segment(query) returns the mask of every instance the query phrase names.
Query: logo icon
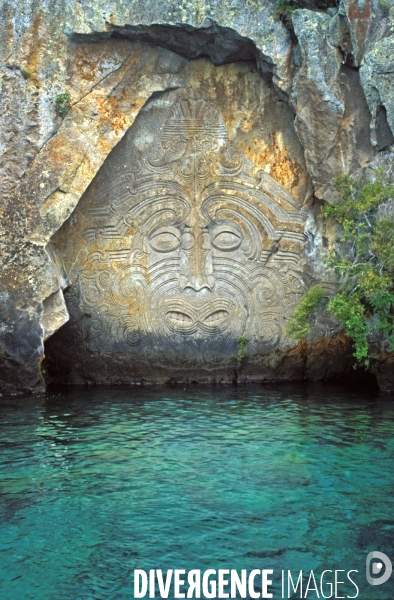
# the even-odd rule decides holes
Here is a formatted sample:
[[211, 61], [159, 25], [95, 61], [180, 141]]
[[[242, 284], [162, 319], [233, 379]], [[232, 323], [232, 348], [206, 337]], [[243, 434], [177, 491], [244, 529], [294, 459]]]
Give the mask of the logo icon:
[[[377, 551], [373, 551], [368, 554], [366, 561], [366, 577], [369, 584], [374, 585], [379, 585], [383, 584], [388, 581], [392, 573], [392, 564], [389, 558], [386, 554]], [[383, 566], [384, 564], [385, 569], [383, 574], [379, 577], [374, 577], [371, 575], [377, 575], [382, 572]], [[379, 561], [377, 562], [371, 562], [373, 561]]]

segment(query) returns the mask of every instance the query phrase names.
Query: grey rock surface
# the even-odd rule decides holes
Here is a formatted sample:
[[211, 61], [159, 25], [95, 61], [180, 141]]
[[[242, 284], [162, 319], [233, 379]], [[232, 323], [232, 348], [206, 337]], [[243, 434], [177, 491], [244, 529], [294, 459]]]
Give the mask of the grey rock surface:
[[[256, 64], [256, 73], [270, 91], [258, 100], [241, 100], [245, 89], [234, 83], [230, 92], [248, 107], [244, 119], [240, 108], [229, 107], [229, 115], [224, 115], [229, 136], [235, 148], [299, 199], [307, 213], [305, 254], [315, 275], [321, 271], [321, 226], [313, 197], [330, 202], [335, 198], [331, 180], [342, 172], [350, 173], [364, 169], [369, 159], [392, 143], [394, 128], [394, 78], [392, 74], [394, 0], [343, 0], [337, 14], [303, 10], [294, 12], [295, 38], [274, 16], [275, 2], [250, 0], [181, 2], [155, 0], [59, 2], [2, 0], [0, 6], [0, 393], [18, 393], [45, 389], [40, 366], [44, 356], [44, 341], [69, 319], [62, 292], [69, 282], [53, 251], [52, 238], [69, 218], [106, 159], [134, 123], [142, 108], [151, 99], [189, 85], [188, 65], [197, 59], [211, 60], [216, 69], [237, 61]], [[270, 122], [272, 101], [287, 108], [281, 136], [267, 140], [261, 123]], [[301, 367], [288, 367], [287, 378], [299, 378], [308, 360], [299, 357]], [[58, 94], [69, 94], [61, 115], [55, 106]], [[215, 83], [214, 78], [204, 80], [207, 89]], [[324, 376], [320, 367], [315, 369], [315, 378]], [[298, 150], [293, 140], [296, 133], [300, 142]], [[309, 361], [320, 354], [311, 352]]]
[[[361, 79], [371, 113], [376, 118], [371, 120], [371, 137], [372, 143], [380, 148], [392, 144], [394, 140], [393, 136], [394, 126], [394, 33], [392, 35], [381, 40], [365, 55], [363, 68], [361, 70]], [[379, 121], [379, 113], [382, 117]]]
[[298, 39], [301, 62], [294, 81], [292, 100], [296, 114], [296, 128], [305, 149], [306, 161], [315, 186], [315, 195], [330, 202], [335, 197], [333, 190], [333, 178], [341, 173], [350, 173], [366, 165], [368, 160], [374, 153], [368, 134], [371, 118], [357, 71], [343, 63], [343, 55], [339, 48], [332, 45], [332, 32], [329, 27], [335, 18], [323, 13], [314, 13], [308, 10], [296, 10], [293, 17], [294, 28]]

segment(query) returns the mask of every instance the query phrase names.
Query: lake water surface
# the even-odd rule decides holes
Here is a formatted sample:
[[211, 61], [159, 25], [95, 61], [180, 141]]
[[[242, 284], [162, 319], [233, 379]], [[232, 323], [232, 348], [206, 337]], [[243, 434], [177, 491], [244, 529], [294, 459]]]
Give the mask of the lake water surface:
[[[322, 386], [226, 387], [222, 388], [74, 389], [50, 393], [40, 398], [0, 399], [0, 600], [82, 600], [133, 599], [133, 569], [274, 569], [273, 598], [281, 598], [281, 570], [321, 572], [326, 569], [358, 570], [353, 577], [359, 587], [361, 600], [394, 600], [394, 576], [383, 586], [369, 586], [365, 578], [365, 558], [372, 549], [384, 552], [394, 561], [394, 401], [374, 394]], [[355, 587], [342, 585], [337, 594], [355, 596]], [[318, 598], [313, 591], [306, 597]]]

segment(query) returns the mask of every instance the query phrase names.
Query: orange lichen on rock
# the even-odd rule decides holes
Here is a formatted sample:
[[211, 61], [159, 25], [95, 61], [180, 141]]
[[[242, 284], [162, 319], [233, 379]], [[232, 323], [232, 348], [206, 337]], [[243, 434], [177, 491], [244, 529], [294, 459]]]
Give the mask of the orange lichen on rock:
[[71, 141], [67, 134], [66, 130], [62, 131], [59, 131], [57, 135], [50, 140], [48, 159], [56, 167], [61, 167], [64, 169], [68, 164], [72, 156], [75, 156], [76, 150], [74, 144], [70, 143]]
[[126, 126], [131, 124], [126, 116], [118, 107], [119, 99], [112, 97], [107, 98], [98, 100], [98, 110], [102, 121], [109, 123], [112, 130], [114, 130], [117, 135], [121, 129], [123, 131]]
[[97, 78], [97, 71], [100, 64], [97, 55], [97, 51], [95, 47], [93, 47], [93, 53], [89, 47], [90, 52], [87, 52], [87, 49], [84, 44], [82, 47], [77, 47], [76, 52], [74, 64], [73, 66], [77, 69], [78, 73], [78, 77], [81, 83], [84, 84], [95, 83]]
[[26, 57], [23, 62], [24, 64], [24, 69], [29, 75], [29, 83], [37, 84], [39, 79], [39, 71], [42, 64], [46, 57], [47, 42], [46, 33], [46, 13], [41, 9], [37, 14], [33, 21], [26, 40]]
[[295, 160], [290, 158], [287, 149], [280, 141], [278, 133], [274, 132], [270, 137], [270, 142], [268, 146], [262, 139], [247, 140], [240, 148], [243, 153], [253, 162], [269, 174], [289, 191], [293, 191], [298, 186], [302, 170], [301, 165]]
[[108, 42], [104, 45], [98, 44], [84, 44], [78, 45], [73, 48], [74, 54], [68, 65], [68, 74], [69, 78], [75, 80], [77, 85], [74, 89], [75, 96], [84, 94], [113, 73], [117, 71], [130, 54], [130, 45], [119, 41], [116, 45], [112, 42]]

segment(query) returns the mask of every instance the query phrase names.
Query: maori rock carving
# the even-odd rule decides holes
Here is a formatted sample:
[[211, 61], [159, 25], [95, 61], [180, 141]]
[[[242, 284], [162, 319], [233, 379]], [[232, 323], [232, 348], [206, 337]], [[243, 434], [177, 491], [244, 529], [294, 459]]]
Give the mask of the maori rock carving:
[[302, 265], [304, 215], [294, 197], [271, 177], [240, 154], [231, 146], [219, 109], [209, 101], [180, 98], [172, 107], [153, 148], [137, 158], [123, 157], [124, 173], [111, 179], [89, 200], [86, 216], [90, 225], [81, 232], [85, 250], [76, 262], [74, 281], [68, 296], [71, 318], [68, 335], [86, 371], [114, 359], [119, 380], [132, 380], [135, 376], [157, 381], [176, 372], [191, 373], [192, 369], [214, 375], [222, 368], [235, 365], [240, 335], [248, 338], [248, 354], [264, 354], [282, 346], [286, 318], [305, 290]]

